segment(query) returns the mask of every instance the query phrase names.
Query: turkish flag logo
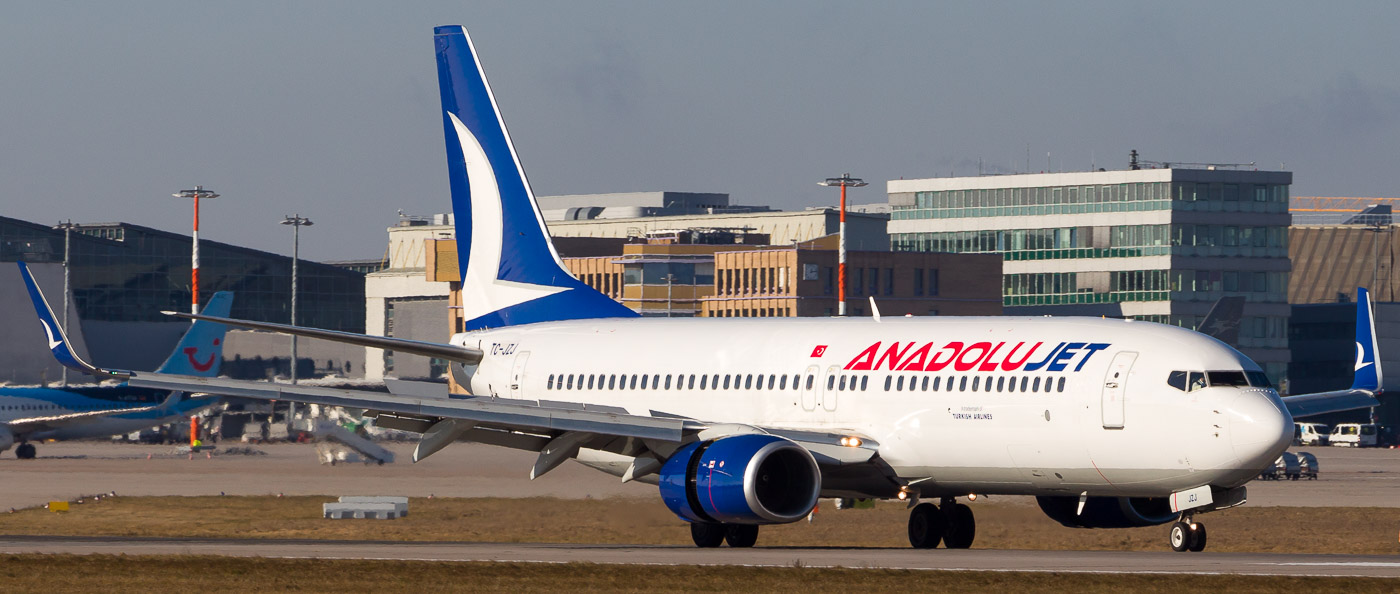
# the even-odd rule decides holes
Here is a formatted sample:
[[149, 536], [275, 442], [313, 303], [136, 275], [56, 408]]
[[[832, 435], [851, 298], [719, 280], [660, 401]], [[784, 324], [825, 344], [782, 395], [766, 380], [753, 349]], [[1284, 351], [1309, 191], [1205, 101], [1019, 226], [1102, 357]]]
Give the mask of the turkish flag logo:
[[810, 356], [813, 358], [818, 358], [823, 356], [827, 348], [827, 345], [819, 345], [815, 347]]

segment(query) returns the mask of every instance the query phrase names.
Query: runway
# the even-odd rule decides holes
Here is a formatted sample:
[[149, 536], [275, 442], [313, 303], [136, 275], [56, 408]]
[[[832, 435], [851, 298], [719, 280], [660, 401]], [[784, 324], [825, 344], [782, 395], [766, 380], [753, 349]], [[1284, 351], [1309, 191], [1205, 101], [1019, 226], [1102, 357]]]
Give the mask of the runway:
[[443, 562], [590, 563], [640, 565], [721, 565], [767, 567], [829, 567], [953, 571], [1004, 571], [1121, 574], [1214, 574], [1400, 578], [1400, 556], [1290, 554], [987, 550], [928, 550], [861, 548], [805, 548], [699, 549], [683, 546], [624, 546], [498, 543], [417, 543], [309, 540], [215, 540], [0, 536], [0, 554], [204, 555], [306, 559], [398, 560]]

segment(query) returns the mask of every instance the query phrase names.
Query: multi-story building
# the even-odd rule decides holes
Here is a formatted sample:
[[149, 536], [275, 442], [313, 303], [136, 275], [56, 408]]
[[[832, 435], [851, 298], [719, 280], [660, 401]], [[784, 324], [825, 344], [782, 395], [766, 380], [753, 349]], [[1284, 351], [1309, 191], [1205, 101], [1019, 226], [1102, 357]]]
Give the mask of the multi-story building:
[[1197, 169], [1164, 168], [1155, 169], [900, 180], [887, 182], [892, 214], [888, 229], [894, 251], [998, 254], [1004, 259], [1002, 289], [1006, 313], [1128, 317], [1194, 328], [1220, 296], [1237, 295], [1247, 298], [1238, 347], [1260, 364], [1275, 382], [1283, 380], [1287, 369], [1289, 187], [1292, 173], [1215, 168]]

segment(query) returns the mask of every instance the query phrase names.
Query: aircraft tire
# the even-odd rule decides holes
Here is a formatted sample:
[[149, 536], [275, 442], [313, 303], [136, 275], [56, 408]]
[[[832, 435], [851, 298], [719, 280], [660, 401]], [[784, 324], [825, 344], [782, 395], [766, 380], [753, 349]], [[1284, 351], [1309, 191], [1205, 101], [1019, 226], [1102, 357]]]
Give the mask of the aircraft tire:
[[944, 514], [947, 518], [947, 531], [944, 536], [945, 547], [952, 549], [966, 549], [970, 548], [975, 538], [976, 527], [974, 514], [968, 505], [954, 503], [950, 505], [944, 505]]
[[931, 503], [920, 503], [911, 510], [908, 528], [908, 535], [912, 547], [919, 549], [931, 549], [936, 548], [947, 530], [948, 521], [944, 514], [938, 507]]
[[1191, 531], [1188, 524], [1179, 521], [1171, 525], [1169, 536], [1169, 543], [1172, 549], [1177, 552], [1184, 552], [1188, 551], [1191, 543]]
[[33, 459], [36, 457], [37, 453], [35, 446], [29, 443], [24, 443], [16, 447], [15, 454], [18, 459]]
[[743, 524], [727, 524], [725, 528], [724, 540], [731, 548], [749, 548], [754, 546], [758, 537], [759, 529], [759, 525]]
[[1192, 552], [1200, 552], [1205, 549], [1207, 541], [1207, 533], [1206, 528], [1203, 523], [1196, 523], [1196, 529], [1191, 534], [1188, 550]]
[[716, 523], [702, 523], [696, 522], [690, 524], [691, 535], [694, 543], [697, 547], [704, 548], [717, 548], [723, 543], [727, 532], [724, 525]]

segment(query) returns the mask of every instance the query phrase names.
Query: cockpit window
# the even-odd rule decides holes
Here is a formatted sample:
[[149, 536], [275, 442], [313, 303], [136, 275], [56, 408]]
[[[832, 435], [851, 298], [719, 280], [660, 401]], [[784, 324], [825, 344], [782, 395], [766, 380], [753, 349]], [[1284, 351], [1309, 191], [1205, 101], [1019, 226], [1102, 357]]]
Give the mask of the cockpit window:
[[1206, 387], [1206, 378], [1205, 373], [1197, 371], [1171, 371], [1167, 381], [1169, 385], [1179, 390], [1190, 392], [1202, 389]]
[[1249, 386], [1250, 383], [1243, 371], [1208, 371], [1207, 373], [1209, 382], [1211, 386]]
[[1271, 388], [1272, 386], [1266, 375], [1260, 371], [1245, 371], [1249, 383], [1251, 387]]

